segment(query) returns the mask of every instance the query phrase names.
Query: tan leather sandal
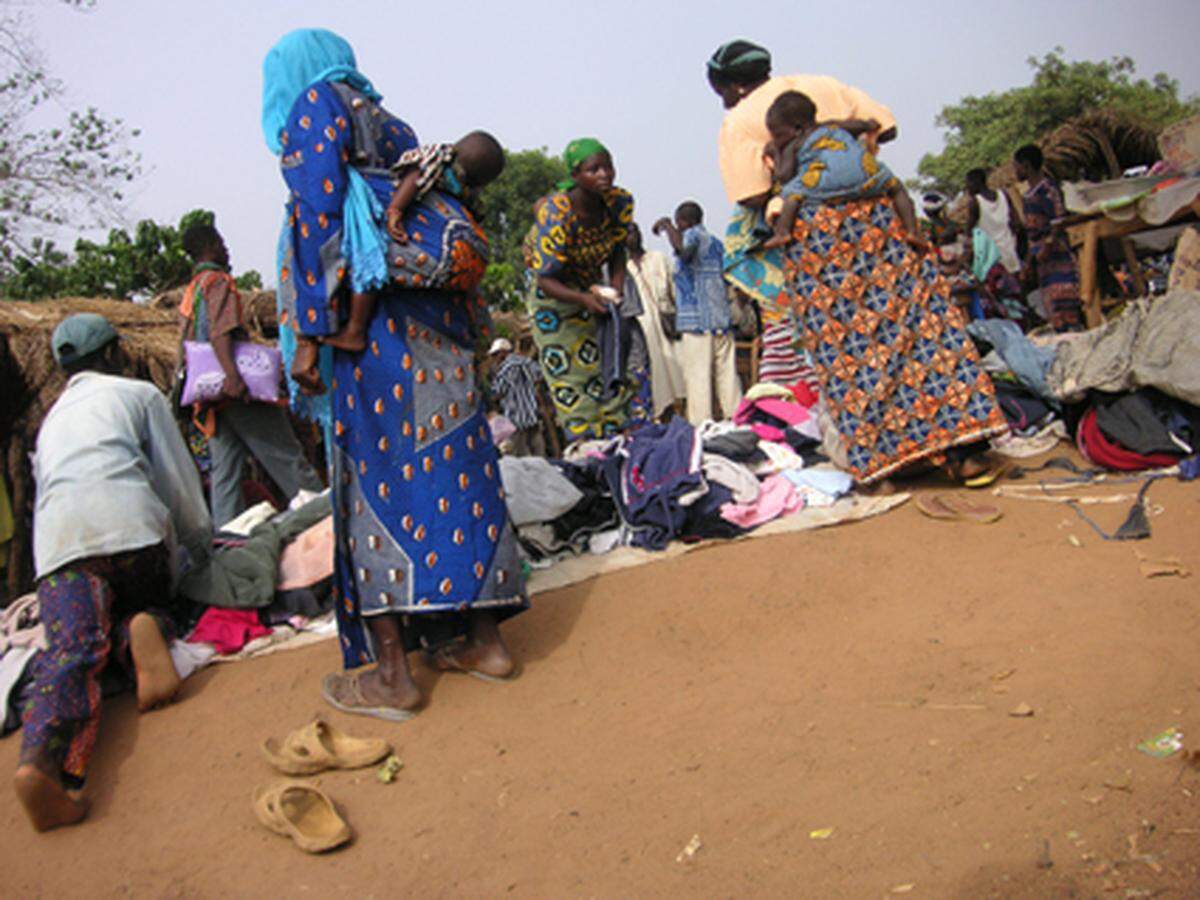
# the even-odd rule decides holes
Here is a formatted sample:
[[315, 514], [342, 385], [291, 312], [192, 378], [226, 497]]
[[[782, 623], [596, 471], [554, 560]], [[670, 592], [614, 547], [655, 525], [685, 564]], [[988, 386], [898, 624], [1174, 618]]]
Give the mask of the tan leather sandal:
[[345, 844], [352, 838], [352, 831], [341, 817], [329, 797], [315, 785], [309, 783], [280, 781], [258, 787], [252, 797], [254, 811], [261, 824], [277, 834], [290, 838], [302, 850], [309, 853], [321, 853]]
[[264, 757], [269, 764], [281, 773], [289, 775], [310, 775], [329, 769], [357, 769], [378, 762], [391, 752], [391, 745], [382, 738], [358, 738], [345, 733], [318, 717], [310, 724], [289, 734], [281, 742], [269, 737], [261, 748]]

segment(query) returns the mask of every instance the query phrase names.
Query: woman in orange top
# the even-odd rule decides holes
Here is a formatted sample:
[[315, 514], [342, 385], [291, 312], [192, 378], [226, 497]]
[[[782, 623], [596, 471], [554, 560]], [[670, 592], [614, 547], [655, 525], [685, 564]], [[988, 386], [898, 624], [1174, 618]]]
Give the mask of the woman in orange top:
[[863, 92], [828, 76], [812, 75], [771, 76], [771, 55], [765, 48], [744, 40], [734, 40], [719, 47], [707, 63], [707, 79], [727, 110], [718, 137], [718, 157], [722, 179], [729, 200], [736, 205], [725, 240], [727, 280], [759, 301], [768, 327], [779, 327], [783, 317], [777, 301], [784, 282], [781, 250], [763, 250], [761, 244], [772, 235], [763, 220], [762, 211], [770, 197], [772, 174], [763, 156], [771, 137], [766, 125], [766, 111], [779, 96], [788, 91], [799, 91], [815, 102], [818, 122], [835, 121], [853, 133], [863, 133], [866, 146], [873, 153], [879, 144], [896, 138], [896, 120], [890, 110]]

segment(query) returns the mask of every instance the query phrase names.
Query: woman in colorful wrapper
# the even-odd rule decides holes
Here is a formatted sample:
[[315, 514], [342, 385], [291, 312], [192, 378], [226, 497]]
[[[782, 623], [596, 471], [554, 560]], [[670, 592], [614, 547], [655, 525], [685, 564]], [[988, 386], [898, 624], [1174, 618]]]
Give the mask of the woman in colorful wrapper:
[[563, 155], [570, 177], [558, 185], [558, 190], [537, 202], [535, 222], [524, 242], [525, 263], [534, 280], [527, 303], [533, 323], [533, 336], [558, 419], [569, 441], [609, 436], [651, 418], [650, 386], [643, 373], [634, 373], [624, 386], [612, 392], [602, 372], [598, 325], [600, 317], [609, 315], [612, 303], [622, 296], [626, 271], [625, 242], [633, 219], [634, 203], [631, 193], [614, 185], [615, 171], [611, 153], [595, 138], [579, 138], [568, 143]]
[[[939, 275], [933, 253], [918, 231], [911, 203], [870, 150], [873, 141], [859, 142], [849, 132], [859, 130], [869, 99], [835, 110], [796, 86], [775, 93], [762, 110], [763, 128], [777, 147], [798, 146], [801, 174], [791, 187], [800, 201], [790, 244], [782, 250], [782, 284], [768, 300], [794, 320], [799, 339], [812, 358], [823, 398], [840, 441], [844, 465], [860, 484], [869, 485], [918, 462], [944, 464], [953, 476], [971, 483], [994, 476], [980, 454], [990, 438], [1007, 432], [1007, 426], [959, 311], [951, 305], [948, 283]], [[734, 145], [745, 139], [744, 128], [729, 127], [735, 109], [769, 84], [770, 57], [763, 48], [741, 41], [720, 47], [709, 63], [709, 83], [731, 110], [721, 131], [722, 158], [740, 162], [721, 167], [730, 195], [760, 204], [771, 183], [766, 164], [757, 176]], [[793, 116], [784, 134], [766, 114], [789, 89], [805, 96], [813, 110], [799, 128]], [[865, 114], [886, 128], [877, 140], [889, 132], [884, 109]]]
[[[383, 213], [393, 193], [389, 169], [418, 142], [411, 128], [382, 108], [380, 95], [359, 70], [348, 42], [326, 30], [302, 29], [284, 36], [264, 61], [264, 132], [268, 146], [278, 155], [289, 194], [278, 269], [282, 327], [293, 329], [298, 341], [294, 371], [311, 371], [318, 344], [345, 324], [351, 293], [377, 294], [362, 352], [334, 348], [328, 384], [309, 383], [310, 391], [327, 387], [332, 438], [330, 469], [336, 533], [335, 600], [345, 672], [327, 675], [321, 688], [326, 701], [340, 710], [397, 721], [409, 718], [422, 700], [408, 668], [407, 652], [424, 647], [433, 666], [493, 678], [510, 677], [517, 668], [498, 631], [500, 621], [528, 607], [494, 448], [474, 378], [473, 349], [483, 308], [474, 292], [463, 288], [462, 271], [438, 285], [396, 269], [401, 250], [388, 242]], [[453, 197], [443, 196], [424, 207], [411, 207], [404, 222], [411, 242], [435, 244], [452, 222], [467, 222]], [[455, 245], [453, 259], [472, 255]]]
[[1048, 320], [1056, 332], [1082, 331], [1083, 321], [1077, 264], [1065, 234], [1054, 222], [1066, 214], [1060, 187], [1044, 169], [1043, 154], [1036, 145], [1024, 145], [1014, 155], [1017, 178], [1030, 186], [1023, 196], [1024, 220], [1029, 243], [1022, 277], [1029, 284], [1035, 284], [1040, 289]]

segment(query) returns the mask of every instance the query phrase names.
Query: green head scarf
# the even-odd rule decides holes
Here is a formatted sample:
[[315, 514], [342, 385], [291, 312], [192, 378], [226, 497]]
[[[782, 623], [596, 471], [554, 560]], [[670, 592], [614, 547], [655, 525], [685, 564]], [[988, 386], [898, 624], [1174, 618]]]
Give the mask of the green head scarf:
[[743, 84], [747, 84], [759, 81], [768, 77], [771, 69], [771, 55], [764, 47], [739, 38], [721, 45], [707, 62], [707, 71], [710, 82], [714, 80]]
[[563, 158], [569, 177], [557, 183], [557, 189], [564, 191], [569, 190], [576, 186], [572, 174], [585, 160], [598, 153], [611, 154], [608, 150], [599, 140], [589, 137], [583, 137], [570, 141], [563, 152]]

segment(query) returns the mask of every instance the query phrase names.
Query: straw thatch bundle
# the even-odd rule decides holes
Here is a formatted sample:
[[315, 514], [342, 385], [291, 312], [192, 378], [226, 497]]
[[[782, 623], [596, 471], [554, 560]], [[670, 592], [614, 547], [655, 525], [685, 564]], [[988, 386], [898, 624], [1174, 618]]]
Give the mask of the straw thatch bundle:
[[[1043, 153], [1048, 172], [1060, 181], [1101, 181], [1119, 177], [1127, 168], [1152, 164], [1160, 159], [1156, 132], [1127, 113], [1103, 109], [1089, 111], [1069, 120], [1040, 138], [1037, 142]], [[994, 170], [989, 181], [993, 187], [1004, 188], [1016, 183], [1015, 169], [1010, 159]]]
[[66, 379], [54, 361], [50, 345], [51, 332], [66, 316], [81, 312], [94, 312], [105, 316], [119, 333], [127, 364], [126, 374], [150, 380], [166, 391], [170, 387], [179, 341], [177, 318], [173, 313], [116, 300], [76, 298], [31, 302], [0, 301], [0, 367], [6, 386], [0, 405], [0, 434], [34, 436], [46, 412], [60, 393]]

